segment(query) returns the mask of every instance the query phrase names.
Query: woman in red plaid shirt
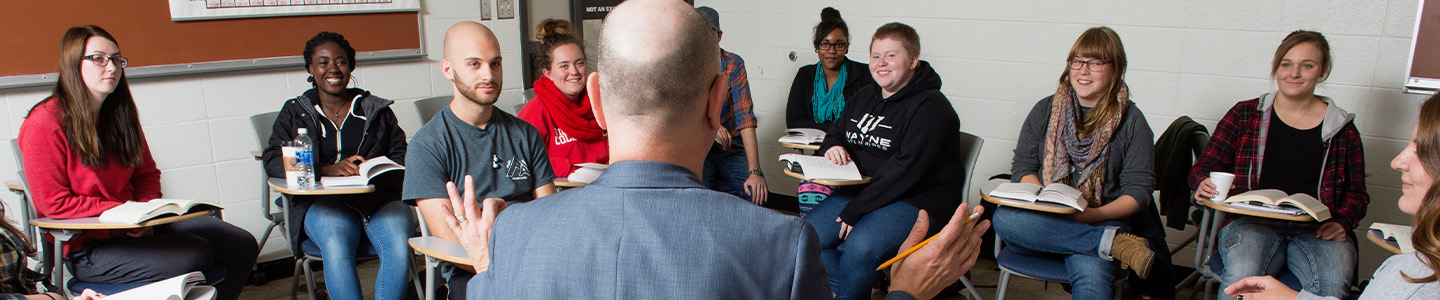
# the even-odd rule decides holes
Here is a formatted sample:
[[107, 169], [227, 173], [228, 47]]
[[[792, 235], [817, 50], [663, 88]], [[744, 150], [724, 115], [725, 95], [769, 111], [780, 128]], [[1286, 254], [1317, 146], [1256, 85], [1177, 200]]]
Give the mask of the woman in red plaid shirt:
[[1365, 215], [1369, 200], [1364, 180], [1364, 156], [1360, 135], [1353, 122], [1354, 115], [1339, 108], [1331, 98], [1314, 94], [1316, 85], [1327, 78], [1332, 65], [1328, 42], [1319, 32], [1298, 30], [1285, 37], [1275, 54], [1271, 73], [1279, 89], [1254, 99], [1239, 102], [1220, 120], [1208, 145], [1192, 169], [1189, 178], [1197, 199], [1208, 200], [1217, 194], [1216, 187], [1208, 178], [1211, 171], [1235, 173], [1229, 195], [1260, 189], [1279, 189], [1288, 194], [1302, 193], [1315, 197], [1328, 207], [1333, 217], [1319, 222], [1296, 222], [1244, 216], [1230, 218], [1220, 231], [1217, 248], [1224, 266], [1220, 287], [1224, 287], [1248, 276], [1278, 275], [1287, 269], [1299, 279], [1304, 289], [1322, 296], [1343, 297], [1352, 283], [1356, 259], [1356, 247], [1350, 234]]

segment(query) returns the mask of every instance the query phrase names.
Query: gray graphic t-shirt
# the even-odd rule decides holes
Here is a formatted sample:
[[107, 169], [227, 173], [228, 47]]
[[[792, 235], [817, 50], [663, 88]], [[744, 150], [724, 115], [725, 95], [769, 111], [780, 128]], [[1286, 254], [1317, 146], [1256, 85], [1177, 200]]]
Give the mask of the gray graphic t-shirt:
[[533, 189], [551, 183], [556, 177], [550, 165], [545, 146], [537, 130], [530, 124], [497, 108], [484, 129], [465, 123], [447, 107], [419, 130], [410, 142], [406, 160], [407, 164], [402, 199], [413, 204], [416, 199], [449, 198], [445, 187], [446, 181], [454, 181], [462, 194], [464, 175], [471, 175], [474, 181], [477, 199], [501, 198], [509, 202], [534, 200]]

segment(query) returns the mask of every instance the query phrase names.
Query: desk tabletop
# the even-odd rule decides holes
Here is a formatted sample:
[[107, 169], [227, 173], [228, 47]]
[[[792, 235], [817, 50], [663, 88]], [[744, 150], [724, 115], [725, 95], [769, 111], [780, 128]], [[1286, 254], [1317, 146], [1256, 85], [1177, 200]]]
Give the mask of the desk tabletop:
[[6, 180], [5, 183], [6, 187], [14, 191], [25, 191], [25, 187], [24, 186], [21, 182], [20, 180]]
[[249, 152], [255, 159], [259, 159], [263, 157], [263, 155], [261, 152], [257, 151], [251, 151]]
[[810, 144], [801, 144], [784, 142], [780, 142], [781, 145], [785, 147], [804, 150], [808, 150], [815, 151], [819, 149], [820, 145]]
[[422, 254], [456, 264], [468, 266], [472, 265], [464, 248], [458, 243], [432, 236], [423, 236], [421, 237], [413, 237], [408, 240], [410, 246]]
[[[844, 186], [866, 184], [871, 183], [871, 177], [866, 176], [859, 180], [837, 180], [815, 179], [808, 179], [809, 181], [825, 185], [836, 186]], [[807, 180], [803, 174], [790, 171], [790, 170], [782, 168], [782, 171], [789, 176], [802, 180]]]
[[1018, 208], [1058, 214], [1073, 214], [1078, 212], [1078, 210], [1064, 205], [1046, 202], [1032, 202], [994, 197], [989, 196], [985, 191], [979, 194], [984, 201], [993, 203], [999, 205], [1014, 207]]
[[557, 186], [555, 187], [568, 188], [582, 187], [588, 184], [587, 183], [581, 182], [573, 182], [566, 178], [562, 177], [554, 180], [553, 183]]
[[311, 189], [291, 188], [287, 185], [285, 178], [272, 177], [268, 179], [268, 185], [273, 189], [282, 193], [290, 195], [330, 195], [361, 194], [374, 192], [376, 188], [372, 185], [358, 186], [343, 186], [333, 187], [319, 186]]
[[1398, 246], [1397, 244], [1392, 244], [1392, 242], [1387, 241], [1378, 230], [1366, 230], [1367, 232], [1366, 236], [1368, 240], [1379, 246], [1384, 249], [1394, 254], [1401, 254], [1402, 250]]
[[1235, 207], [1227, 204], [1214, 202], [1209, 200], [1200, 201], [1206, 206], [1219, 211], [1236, 214], [1265, 218], [1290, 221], [1313, 222], [1315, 220], [1307, 214], [1295, 215], [1267, 212]]
[[198, 211], [178, 216], [174, 216], [155, 219], [137, 224], [123, 223], [103, 223], [98, 220], [98, 217], [94, 217], [70, 219], [60, 219], [44, 218], [34, 219], [28, 222], [34, 226], [47, 229], [73, 229], [77, 230], [96, 229], [127, 229], [149, 227], [182, 221], [202, 217], [207, 217], [213, 214], [213, 211]]

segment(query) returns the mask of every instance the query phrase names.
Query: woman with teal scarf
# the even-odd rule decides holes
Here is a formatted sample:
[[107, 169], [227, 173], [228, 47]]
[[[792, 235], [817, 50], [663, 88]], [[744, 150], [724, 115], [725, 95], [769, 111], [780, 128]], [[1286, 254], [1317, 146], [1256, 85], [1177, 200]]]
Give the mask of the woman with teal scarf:
[[[842, 114], [847, 100], [860, 88], [875, 82], [868, 74], [868, 65], [848, 59], [846, 56], [850, 42], [848, 27], [836, 9], [828, 7], [821, 11], [821, 22], [815, 26], [813, 44], [819, 60], [816, 64], [807, 65], [800, 68], [791, 86], [786, 113], [786, 128], [812, 128], [827, 132]], [[809, 182], [805, 182], [800, 185], [798, 193], [800, 212], [804, 214], [816, 206], [830, 194], [831, 187]]]

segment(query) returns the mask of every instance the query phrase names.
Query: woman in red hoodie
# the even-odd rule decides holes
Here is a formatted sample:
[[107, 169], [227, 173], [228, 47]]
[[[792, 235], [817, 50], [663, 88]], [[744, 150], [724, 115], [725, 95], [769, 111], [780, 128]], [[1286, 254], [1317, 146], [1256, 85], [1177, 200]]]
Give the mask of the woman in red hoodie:
[[536, 95], [520, 110], [518, 117], [534, 125], [546, 142], [548, 154], [556, 176], [561, 177], [569, 176], [579, 163], [593, 163], [608, 164], [608, 139], [605, 132], [597, 123], [588, 97], [585, 92], [587, 65], [582, 43], [573, 33], [568, 21], [548, 19], [536, 28], [536, 38], [542, 41], [536, 65], [542, 66], [543, 77], [536, 80], [532, 86]]
[[[139, 122], [138, 112], [123, 72], [128, 60], [121, 55], [116, 40], [107, 32], [95, 25], [69, 28], [61, 42], [59, 76], [52, 95], [34, 106], [22, 124], [18, 138], [29, 187], [38, 216], [59, 219], [96, 217], [106, 210], [131, 201], [145, 202], [161, 197], [160, 174], [152, 157]], [[85, 282], [112, 284], [151, 282], [220, 265], [228, 268], [228, 279], [215, 285], [220, 299], [237, 299], [260, 249], [249, 232], [216, 218], [198, 218], [141, 230], [87, 230], [65, 243], [63, 251], [76, 278]]]

